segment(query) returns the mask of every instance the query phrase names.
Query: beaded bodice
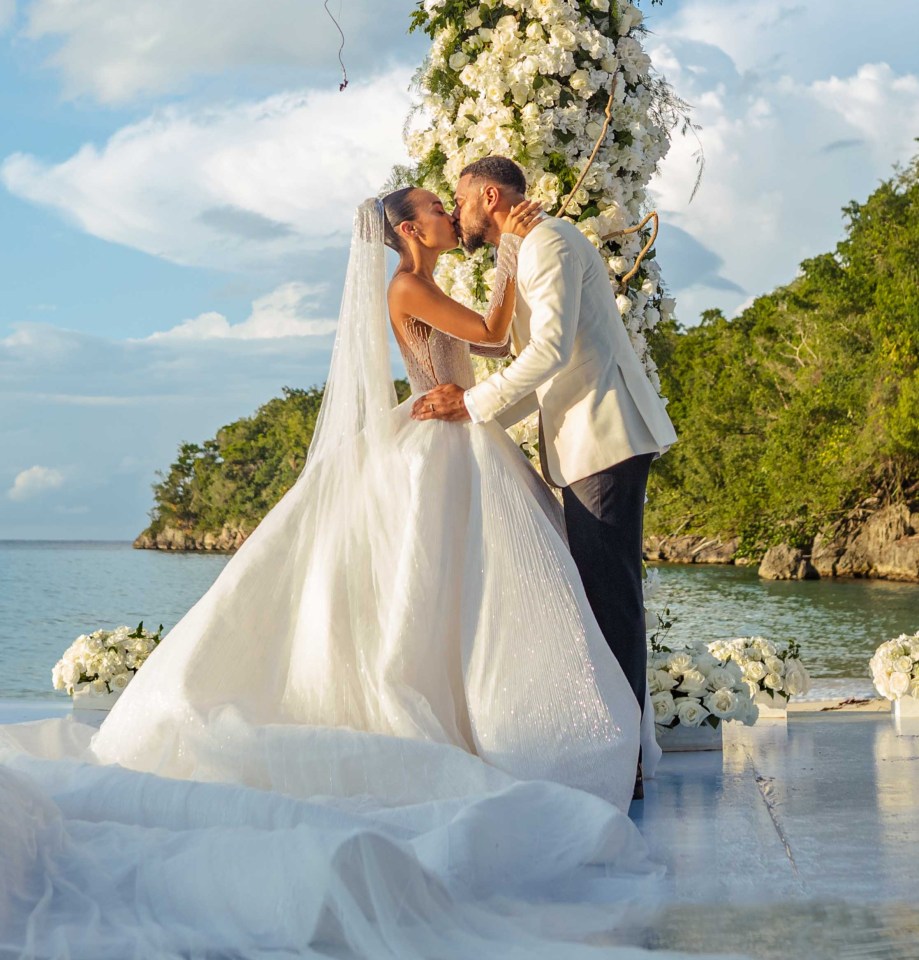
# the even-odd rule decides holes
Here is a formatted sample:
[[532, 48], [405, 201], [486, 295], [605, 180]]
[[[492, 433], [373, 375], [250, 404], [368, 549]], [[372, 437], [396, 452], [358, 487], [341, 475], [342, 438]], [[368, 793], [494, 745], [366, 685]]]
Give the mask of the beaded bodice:
[[420, 319], [410, 318], [403, 326], [405, 341], [401, 337], [397, 338], [413, 393], [422, 394], [439, 384], [453, 383], [467, 390], [476, 384], [470, 356], [470, 347], [468, 343], [435, 329]]

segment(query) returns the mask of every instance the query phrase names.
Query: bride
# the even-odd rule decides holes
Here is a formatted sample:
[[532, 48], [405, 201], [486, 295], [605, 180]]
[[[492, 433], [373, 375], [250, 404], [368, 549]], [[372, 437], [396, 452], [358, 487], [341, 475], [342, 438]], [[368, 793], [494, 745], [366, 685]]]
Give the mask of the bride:
[[[434, 261], [458, 242], [452, 220], [435, 194], [409, 188], [358, 208], [328, 384], [305, 467], [297, 481], [224, 568], [214, 584], [162, 641], [97, 731], [70, 718], [0, 727], [0, 955], [80, 957], [291, 956], [380, 957], [559, 956], [559, 942], [610, 927], [626, 890], [632, 898], [655, 869], [646, 862], [643, 840], [627, 817], [642, 726], [638, 705], [594, 618], [566, 543], [559, 503], [500, 426], [412, 420], [412, 400], [396, 405], [389, 355], [390, 320], [416, 398], [438, 383], [474, 384], [469, 350], [503, 353], [513, 312], [516, 250], [539, 211], [521, 204], [500, 243], [494, 299], [484, 318], [451, 300], [433, 284]], [[644, 711], [644, 770], [658, 757], [650, 711]], [[384, 243], [398, 250], [401, 264], [387, 290]], [[594, 947], [565, 943], [565, 957], [594, 956]]]

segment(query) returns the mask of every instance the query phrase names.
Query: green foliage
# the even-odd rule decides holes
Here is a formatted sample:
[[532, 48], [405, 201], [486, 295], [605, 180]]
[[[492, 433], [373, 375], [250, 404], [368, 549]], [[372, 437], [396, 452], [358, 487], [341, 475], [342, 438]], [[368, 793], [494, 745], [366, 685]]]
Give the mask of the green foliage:
[[695, 532], [718, 536], [740, 535], [742, 553], [757, 555], [773, 543], [805, 544], [821, 527], [829, 527], [859, 500], [878, 492], [893, 499], [919, 478], [919, 158], [880, 187], [864, 204], [852, 203], [846, 209], [846, 235], [835, 251], [803, 262], [800, 276], [790, 284], [758, 299], [735, 320], [727, 320], [717, 311], [706, 311], [697, 327], [684, 329], [670, 321], [655, 331], [652, 345], [680, 441], [653, 470], [646, 527], [649, 533]]
[[[323, 395], [321, 388], [297, 389], [284, 387], [283, 397], [270, 400], [252, 415], [222, 427], [214, 438], [199, 444], [182, 443], [176, 460], [166, 473], [158, 472], [161, 481], [153, 485], [155, 505], [151, 511], [150, 533], [154, 535], [167, 526], [202, 535], [207, 532], [218, 533], [224, 525], [251, 531], [292, 485], [302, 470], [313, 434]], [[410, 392], [407, 380], [395, 382], [398, 401], [406, 399]]]

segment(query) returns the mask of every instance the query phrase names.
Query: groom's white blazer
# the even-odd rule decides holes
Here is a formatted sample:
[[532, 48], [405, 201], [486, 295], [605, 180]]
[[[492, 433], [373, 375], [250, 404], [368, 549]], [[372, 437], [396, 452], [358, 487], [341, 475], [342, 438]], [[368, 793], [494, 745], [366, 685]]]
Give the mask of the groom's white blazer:
[[517, 356], [513, 362], [466, 392], [466, 405], [474, 421], [498, 420], [506, 428], [539, 408], [541, 421], [540, 458], [547, 481], [561, 488], [638, 454], [661, 454], [678, 439], [664, 405], [644, 371], [622, 322], [605, 262], [590, 241], [570, 222], [548, 216], [523, 241], [519, 252], [516, 308], [511, 334]]

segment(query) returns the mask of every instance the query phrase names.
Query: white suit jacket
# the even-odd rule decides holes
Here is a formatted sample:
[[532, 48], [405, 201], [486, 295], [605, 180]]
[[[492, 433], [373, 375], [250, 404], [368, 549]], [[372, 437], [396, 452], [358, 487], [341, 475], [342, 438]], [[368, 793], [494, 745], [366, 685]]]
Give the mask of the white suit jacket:
[[646, 375], [619, 314], [606, 264], [591, 242], [570, 222], [549, 216], [524, 239], [519, 252], [515, 317], [510, 331], [518, 358], [467, 392], [468, 405], [474, 420], [496, 420], [506, 428], [539, 408], [541, 421], [540, 459], [547, 482], [563, 487], [638, 454], [664, 452], [678, 439], [662, 401]]

